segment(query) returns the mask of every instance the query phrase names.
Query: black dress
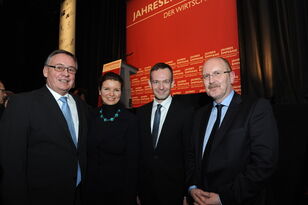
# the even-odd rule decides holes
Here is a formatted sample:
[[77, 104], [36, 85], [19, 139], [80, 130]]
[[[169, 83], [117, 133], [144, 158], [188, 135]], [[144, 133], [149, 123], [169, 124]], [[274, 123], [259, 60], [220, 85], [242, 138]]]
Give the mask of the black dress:
[[[126, 109], [120, 104], [114, 105], [104, 105], [101, 107], [95, 109], [90, 120], [88, 140], [88, 165], [86, 181], [86, 204], [101, 204], [105, 205], [112, 204], [127, 205], [132, 204], [136, 204], [136, 199], [138, 171], [138, 164], [139, 142], [137, 122], [137, 119], [133, 113]], [[114, 117], [114, 121], [110, 120]]]

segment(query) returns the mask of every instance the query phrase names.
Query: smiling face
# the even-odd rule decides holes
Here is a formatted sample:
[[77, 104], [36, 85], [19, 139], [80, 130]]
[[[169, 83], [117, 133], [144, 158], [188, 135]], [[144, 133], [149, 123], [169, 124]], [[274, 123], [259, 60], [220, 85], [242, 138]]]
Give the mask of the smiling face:
[[113, 80], [105, 80], [102, 84], [102, 85], [99, 91], [99, 95], [101, 95], [102, 100], [104, 104], [111, 105], [117, 104], [119, 101], [121, 97], [121, 84], [119, 81]]
[[[62, 96], [68, 93], [69, 90], [73, 87], [75, 79], [75, 74], [73, 73], [69, 73], [67, 69], [63, 71], [58, 71], [51, 67], [45, 66], [44, 65], [43, 73], [46, 78], [47, 85], [53, 90]], [[71, 56], [61, 53], [55, 55], [51, 57], [48, 63], [48, 65], [54, 66], [57, 65], [61, 64], [68, 67], [70, 66], [74, 67], [78, 67], [77, 66], [74, 60]]]
[[171, 89], [173, 87], [174, 83], [172, 79], [172, 75], [170, 70], [168, 69], [159, 69], [151, 72], [151, 79], [149, 82], [149, 84], [153, 91], [155, 98], [156, 99], [158, 103], [160, 103], [164, 100], [170, 95]]
[[[226, 71], [230, 71], [230, 69], [226, 63], [222, 59], [218, 58], [212, 58], [207, 61], [204, 65], [202, 74], [205, 75], [210, 75], [210, 77], [206, 79], [203, 80], [206, 91], [208, 95], [214, 99], [216, 103], [220, 103], [229, 95], [232, 90], [232, 84], [234, 81], [235, 75], [233, 71], [229, 73], [223, 73]], [[216, 73], [221, 73], [218, 75], [212, 75]]]

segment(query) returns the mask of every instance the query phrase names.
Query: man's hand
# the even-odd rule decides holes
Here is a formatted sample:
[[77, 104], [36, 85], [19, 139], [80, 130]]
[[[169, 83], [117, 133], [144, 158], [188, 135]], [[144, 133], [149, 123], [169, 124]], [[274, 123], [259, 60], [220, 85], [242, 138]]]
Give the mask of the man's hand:
[[199, 205], [206, 205], [205, 200], [206, 202], [206, 200], [209, 196], [209, 192], [206, 192], [200, 189], [196, 188], [195, 188], [191, 190], [190, 193], [194, 200], [194, 204]]
[[185, 197], [184, 196], [183, 205], [189, 205], [187, 201], [187, 198]]
[[211, 192], [207, 192], [197, 188], [195, 188], [191, 190], [190, 193], [194, 200], [194, 205], [221, 205], [221, 202], [218, 194]]

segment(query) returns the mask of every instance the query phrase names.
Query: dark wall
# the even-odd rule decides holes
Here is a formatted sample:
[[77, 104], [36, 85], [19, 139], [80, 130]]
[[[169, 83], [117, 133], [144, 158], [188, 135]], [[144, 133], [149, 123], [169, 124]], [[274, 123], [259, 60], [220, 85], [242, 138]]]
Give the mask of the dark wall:
[[[44, 62], [49, 53], [58, 48], [59, 22], [59, 16], [61, 0], [33, 0], [29, 1], [21, 0], [4, 0], [0, 2], [0, 26], [1, 30], [0, 47], [1, 52], [0, 59], [0, 79], [4, 81], [6, 88], [16, 93], [35, 89], [41, 87], [45, 82], [42, 72]], [[87, 98], [90, 104], [96, 105], [98, 94], [97, 85], [96, 81], [101, 72], [103, 64], [121, 58], [125, 58], [125, 32], [126, 0], [93, 0], [89, 1], [77, 0], [76, 33], [76, 53], [79, 64], [79, 70], [76, 75], [76, 86], [87, 89]]]
[[42, 71], [45, 59], [50, 52], [58, 47], [58, 37], [60, 1], [52, 1], [48, 0], [44, 1], [38, 0], [25, 1], [21, 0], [3, 0], [0, 5], [0, 22], [1, 30], [0, 47], [1, 51], [0, 60], [0, 79], [4, 81], [6, 88], [15, 92], [29, 91], [42, 86], [45, 81], [43, 77]]
[[277, 204], [307, 204], [308, 202], [308, 151], [308, 142], [307, 121], [303, 117], [308, 115], [308, 105], [288, 104], [290, 105], [274, 105], [273, 108], [276, 118], [279, 132], [279, 158], [278, 167], [273, 180], [274, 189], [276, 194]]

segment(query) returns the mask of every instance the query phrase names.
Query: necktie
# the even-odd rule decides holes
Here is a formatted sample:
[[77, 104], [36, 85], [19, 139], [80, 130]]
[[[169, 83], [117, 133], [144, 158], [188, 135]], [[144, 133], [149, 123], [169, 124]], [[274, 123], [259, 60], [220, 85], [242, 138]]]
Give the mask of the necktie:
[[152, 131], [153, 143], [153, 147], [156, 148], [156, 143], [158, 136], [159, 126], [160, 122], [161, 110], [162, 105], [161, 104], [157, 104], [157, 108], [155, 113], [153, 127]]
[[[60, 97], [60, 99], [59, 99], [62, 103], [61, 109], [64, 116], [67, 122], [68, 127], [73, 141], [76, 147], [77, 147], [77, 140], [74, 125], [70, 109], [67, 102], [67, 97]], [[81, 179], [81, 171], [80, 166], [78, 161], [77, 178], [77, 184], [76, 186], [80, 183]]]
[[213, 141], [215, 134], [219, 127], [221, 118], [221, 112], [223, 105], [219, 104], [218, 103], [215, 107], [217, 108], [217, 115], [216, 120], [213, 127], [207, 143], [203, 154], [203, 160], [202, 158], [203, 164], [203, 168], [206, 168], [208, 159], [209, 159], [209, 156], [213, 142]]

